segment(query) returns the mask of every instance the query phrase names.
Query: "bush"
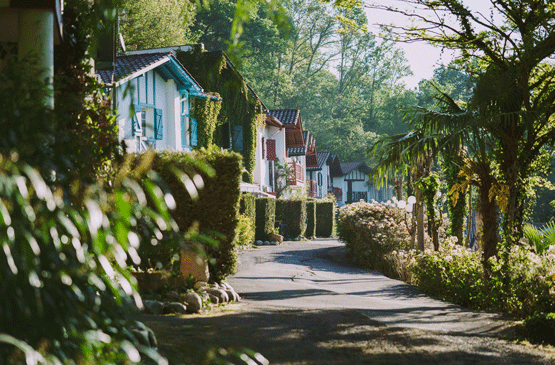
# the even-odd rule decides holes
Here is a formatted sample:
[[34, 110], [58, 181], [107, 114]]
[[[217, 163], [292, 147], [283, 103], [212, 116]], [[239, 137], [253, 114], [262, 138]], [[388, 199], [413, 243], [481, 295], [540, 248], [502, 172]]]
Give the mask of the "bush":
[[240, 206], [239, 213], [245, 215], [249, 217], [254, 221], [256, 218], [256, 198], [254, 195], [250, 194], [242, 193], [244, 194], [241, 194], [240, 202]]
[[347, 205], [340, 209], [338, 228], [339, 237], [345, 244], [356, 263], [379, 271], [387, 275], [395, 277], [397, 272], [390, 257], [391, 252], [409, 249], [410, 237], [404, 223], [404, 210], [384, 204], [360, 202]]
[[274, 231], [275, 227], [275, 220], [276, 200], [269, 198], [257, 198], [255, 203], [256, 209], [255, 232], [255, 239], [264, 241], [268, 240], [268, 235]]
[[[141, 301], [135, 289], [136, 283], [127, 270], [126, 256], [138, 263], [137, 249], [144, 236], [154, 237], [157, 231], [179, 240], [172, 220], [166, 202], [171, 202], [154, 174], [148, 185], [153, 189], [143, 190], [135, 180], [124, 174], [116, 179], [110, 193], [97, 185], [83, 186], [74, 180], [75, 195], [70, 190], [64, 194], [51, 190], [36, 170], [20, 162], [0, 157], [0, 230], [7, 233], [0, 236], [0, 292], [0, 314], [4, 334], [23, 341], [32, 347], [48, 351], [53, 363], [117, 363], [140, 362], [134, 354], [138, 350], [153, 351], [131, 343], [134, 339], [127, 329], [133, 321], [127, 316], [131, 313], [130, 302], [141, 307]], [[0, 345], [0, 358], [18, 357], [12, 346]], [[155, 202], [156, 209], [151, 209], [144, 204], [146, 196]]]
[[532, 342], [546, 344], [555, 345], [555, 313], [546, 313], [538, 312], [533, 315], [527, 318], [524, 322], [525, 333], [527, 338]]
[[236, 232], [235, 246], [247, 246], [251, 245], [254, 241], [255, 235], [255, 230], [254, 219], [249, 216], [245, 214], [240, 214], [239, 217]]
[[306, 220], [307, 216], [306, 207], [306, 200], [284, 200], [280, 199], [276, 201], [276, 223], [280, 223], [285, 225], [285, 229], [284, 236], [288, 238], [298, 238], [304, 236], [306, 229]]
[[[215, 148], [213, 149], [203, 149], [191, 153], [163, 152], [156, 155], [153, 164], [153, 169], [167, 182], [176, 202], [174, 216], [178, 226], [187, 229], [195, 224], [200, 234], [214, 239], [217, 244], [208, 244], [205, 248], [206, 252], [213, 260], [209, 261], [211, 280], [220, 281], [235, 272], [237, 261], [237, 250], [235, 238], [238, 216], [240, 192], [239, 188], [241, 173], [241, 156], [236, 153]], [[169, 242], [170, 246], [161, 245], [161, 249], [168, 252], [180, 250]], [[205, 239], [204, 243], [210, 242]], [[163, 262], [164, 266], [169, 263]]]
[[322, 201], [316, 201], [316, 236], [321, 237], [332, 237], [335, 232], [335, 226], [336, 222], [335, 215], [336, 206], [335, 202], [331, 201]]
[[317, 226], [316, 217], [316, 202], [314, 201], [307, 201], [306, 203], [307, 219], [307, 223], [305, 235], [308, 238], [313, 238], [316, 234], [316, 224]]

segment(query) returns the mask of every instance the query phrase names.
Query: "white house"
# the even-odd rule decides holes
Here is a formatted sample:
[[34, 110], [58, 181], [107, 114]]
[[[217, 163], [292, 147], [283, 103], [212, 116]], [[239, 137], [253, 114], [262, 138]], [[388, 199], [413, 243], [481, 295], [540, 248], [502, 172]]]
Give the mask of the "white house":
[[342, 189], [341, 199], [338, 199], [338, 205], [340, 206], [363, 200], [368, 202], [372, 200], [380, 202], [384, 202], [390, 199], [394, 194], [393, 189], [389, 187], [383, 187], [377, 190], [370, 181], [368, 176], [371, 170], [364, 162], [348, 162], [340, 164], [342, 173], [340, 177], [333, 178], [333, 186]]
[[323, 151], [325, 152], [317, 152], [317, 166], [307, 166], [307, 179], [314, 181], [316, 185], [316, 189], [314, 189], [314, 197], [318, 198], [322, 198], [330, 194], [335, 195], [338, 200], [342, 200], [342, 191], [340, 187], [334, 187], [333, 183], [333, 179], [343, 176], [340, 163], [337, 154]]
[[281, 122], [271, 115], [266, 115], [265, 124], [257, 130], [256, 165], [254, 171], [253, 178], [253, 182], [260, 187], [258, 193], [264, 193], [275, 196], [277, 182], [275, 174], [275, 167], [276, 161], [283, 163], [286, 161], [286, 136], [285, 127]]
[[299, 109], [281, 109], [277, 110], [269, 110], [267, 114], [275, 118], [285, 126], [285, 135], [286, 161], [290, 169], [289, 184], [289, 191], [288, 195], [306, 195], [305, 187], [306, 165], [306, 147], [303, 133], [301, 116]]
[[131, 52], [117, 56], [114, 70], [98, 70], [97, 74], [107, 87], [111, 88], [114, 107], [118, 114], [119, 140], [124, 142], [128, 152], [140, 152], [150, 147], [156, 150], [190, 151], [197, 143], [197, 121], [191, 117], [191, 98], [208, 98], [213, 96], [204, 93], [202, 88], [179, 62], [171, 51], [161, 52], [147, 50], [143, 51]]

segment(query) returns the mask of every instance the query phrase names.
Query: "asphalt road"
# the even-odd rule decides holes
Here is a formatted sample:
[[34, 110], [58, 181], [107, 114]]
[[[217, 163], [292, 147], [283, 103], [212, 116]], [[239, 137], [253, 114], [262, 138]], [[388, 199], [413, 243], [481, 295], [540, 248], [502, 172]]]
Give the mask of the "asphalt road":
[[303, 310], [326, 309], [348, 309], [355, 310], [373, 320], [386, 325], [462, 334], [489, 335], [506, 329], [506, 318], [497, 314], [472, 311], [449, 303], [434, 299], [419, 292], [416, 288], [401, 281], [390, 279], [380, 273], [355, 267], [343, 258], [346, 253], [344, 245], [336, 240], [326, 240], [318, 239], [310, 241], [289, 242], [276, 246], [262, 246], [258, 248], [241, 252], [239, 271], [228, 280], [234, 288], [251, 306], [261, 308], [283, 308]]

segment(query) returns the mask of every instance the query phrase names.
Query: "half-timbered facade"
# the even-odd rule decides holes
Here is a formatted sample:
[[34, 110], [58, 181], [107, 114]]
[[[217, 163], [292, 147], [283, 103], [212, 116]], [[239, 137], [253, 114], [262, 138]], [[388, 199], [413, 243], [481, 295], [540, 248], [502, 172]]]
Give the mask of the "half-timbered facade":
[[378, 202], [384, 202], [390, 199], [393, 195], [393, 190], [389, 187], [383, 187], [377, 190], [370, 181], [368, 176], [371, 171], [369, 167], [363, 162], [347, 162], [340, 164], [342, 173], [342, 176], [333, 178], [333, 186], [342, 189], [341, 200], [338, 199], [338, 205], [343, 205], [348, 204], [362, 200], [368, 202], [374, 200]]

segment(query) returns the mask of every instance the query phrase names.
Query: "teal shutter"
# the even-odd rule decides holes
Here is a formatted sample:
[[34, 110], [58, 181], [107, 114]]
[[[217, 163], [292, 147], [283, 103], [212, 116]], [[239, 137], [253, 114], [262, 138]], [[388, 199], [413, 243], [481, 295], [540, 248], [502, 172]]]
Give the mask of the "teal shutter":
[[237, 150], [238, 151], [242, 151], [243, 149], [243, 126], [239, 125], [237, 125], [233, 127], [233, 149]]
[[159, 140], [163, 139], [163, 124], [162, 113], [162, 109], [155, 109], [154, 112], [154, 121], [155, 139]]
[[186, 116], [185, 115], [181, 115], [181, 138], [182, 148], [185, 148], [186, 146], [186, 134], [187, 132], [185, 126], [185, 120]]
[[135, 136], [141, 131], [141, 127], [140, 122], [137, 117], [137, 114], [141, 109], [139, 105], [133, 105], [132, 110], [132, 136]]
[[190, 118], [190, 128], [191, 132], [190, 139], [190, 144], [193, 146], [198, 146], [198, 138], [197, 127], [197, 123], [196, 119], [192, 118]]

